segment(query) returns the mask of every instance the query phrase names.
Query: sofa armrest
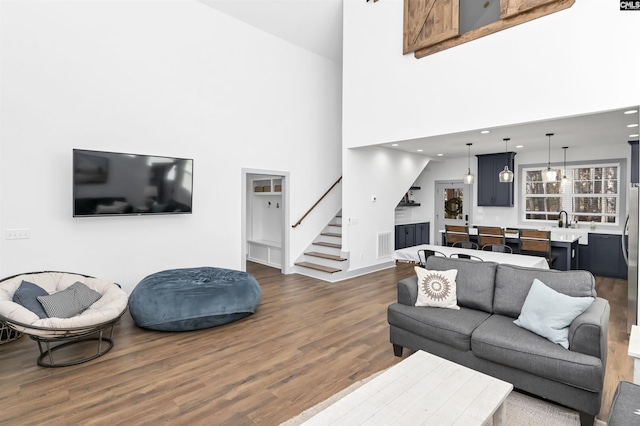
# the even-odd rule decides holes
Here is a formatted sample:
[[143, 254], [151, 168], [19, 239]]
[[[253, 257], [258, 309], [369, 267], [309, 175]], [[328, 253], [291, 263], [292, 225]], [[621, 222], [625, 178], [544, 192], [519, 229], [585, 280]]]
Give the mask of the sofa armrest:
[[597, 297], [590, 307], [583, 313], [576, 318], [570, 326], [569, 331], [569, 346], [570, 350], [597, 357], [602, 360], [603, 368], [603, 372], [606, 365], [607, 350], [608, 344], [608, 328], [610, 313], [610, 307], [609, 302], [605, 299]]
[[409, 278], [404, 279], [398, 282], [397, 286], [398, 298], [398, 303], [410, 306], [415, 306], [417, 299], [418, 290], [417, 279], [417, 275]]

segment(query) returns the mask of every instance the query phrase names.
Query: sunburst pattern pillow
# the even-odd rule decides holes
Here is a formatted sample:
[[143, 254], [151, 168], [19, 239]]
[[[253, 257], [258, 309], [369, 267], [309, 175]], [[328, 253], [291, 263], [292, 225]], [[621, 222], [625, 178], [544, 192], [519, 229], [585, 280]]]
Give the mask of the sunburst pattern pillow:
[[415, 269], [418, 280], [418, 291], [417, 300], [414, 306], [421, 306], [436, 307], [460, 310], [457, 304], [456, 285], [457, 270], [435, 271], [429, 270], [416, 266]]

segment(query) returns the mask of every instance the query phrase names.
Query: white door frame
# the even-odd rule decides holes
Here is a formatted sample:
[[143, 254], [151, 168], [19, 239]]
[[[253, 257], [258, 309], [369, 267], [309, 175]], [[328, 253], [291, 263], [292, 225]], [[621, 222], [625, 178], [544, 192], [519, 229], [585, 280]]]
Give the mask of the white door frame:
[[249, 198], [252, 193], [249, 187], [250, 180], [248, 179], [248, 175], [267, 175], [276, 177], [282, 179], [282, 186], [281, 195], [282, 199], [281, 214], [282, 243], [281, 254], [281, 272], [284, 274], [289, 274], [291, 268], [289, 264], [290, 240], [290, 224], [289, 181], [290, 177], [289, 172], [270, 170], [241, 168], [241, 215], [241, 270], [246, 272], [246, 264], [248, 252], [247, 247], [247, 221], [249, 216], [248, 211], [250, 204]]
[[[434, 237], [433, 241], [438, 245], [441, 245], [442, 238], [440, 231], [445, 229], [445, 224], [471, 225], [473, 222], [472, 218], [473, 206], [473, 184], [466, 184], [461, 180], [439, 180], [434, 182]], [[461, 220], [444, 219], [441, 214], [442, 196], [441, 190], [448, 186], [463, 187], [464, 200], [463, 205], [463, 219]]]

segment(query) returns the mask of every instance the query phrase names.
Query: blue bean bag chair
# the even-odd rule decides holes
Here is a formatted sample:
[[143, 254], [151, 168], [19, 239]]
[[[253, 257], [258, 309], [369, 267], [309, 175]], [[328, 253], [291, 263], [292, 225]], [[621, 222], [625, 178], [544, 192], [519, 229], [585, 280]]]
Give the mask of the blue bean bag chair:
[[235, 321], [255, 312], [261, 297], [261, 288], [255, 278], [249, 273], [234, 270], [210, 267], [200, 267], [168, 270], [152, 274], [144, 278], [134, 289], [129, 298], [129, 310], [136, 325], [143, 328], [166, 331], [180, 331], [195, 330], [212, 327]]

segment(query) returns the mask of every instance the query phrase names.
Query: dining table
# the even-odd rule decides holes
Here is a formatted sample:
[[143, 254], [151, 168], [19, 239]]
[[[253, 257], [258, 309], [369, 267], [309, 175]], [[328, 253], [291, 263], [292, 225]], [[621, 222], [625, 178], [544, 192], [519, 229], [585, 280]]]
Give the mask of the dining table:
[[392, 258], [397, 261], [420, 263], [418, 251], [423, 249], [436, 251], [440, 253], [446, 257], [450, 257], [455, 254], [471, 255], [479, 258], [483, 261], [527, 267], [545, 269], [549, 269], [549, 265], [544, 257], [518, 254], [497, 252], [482, 250], [467, 249], [455, 247], [426, 244], [408, 247], [394, 251]]

